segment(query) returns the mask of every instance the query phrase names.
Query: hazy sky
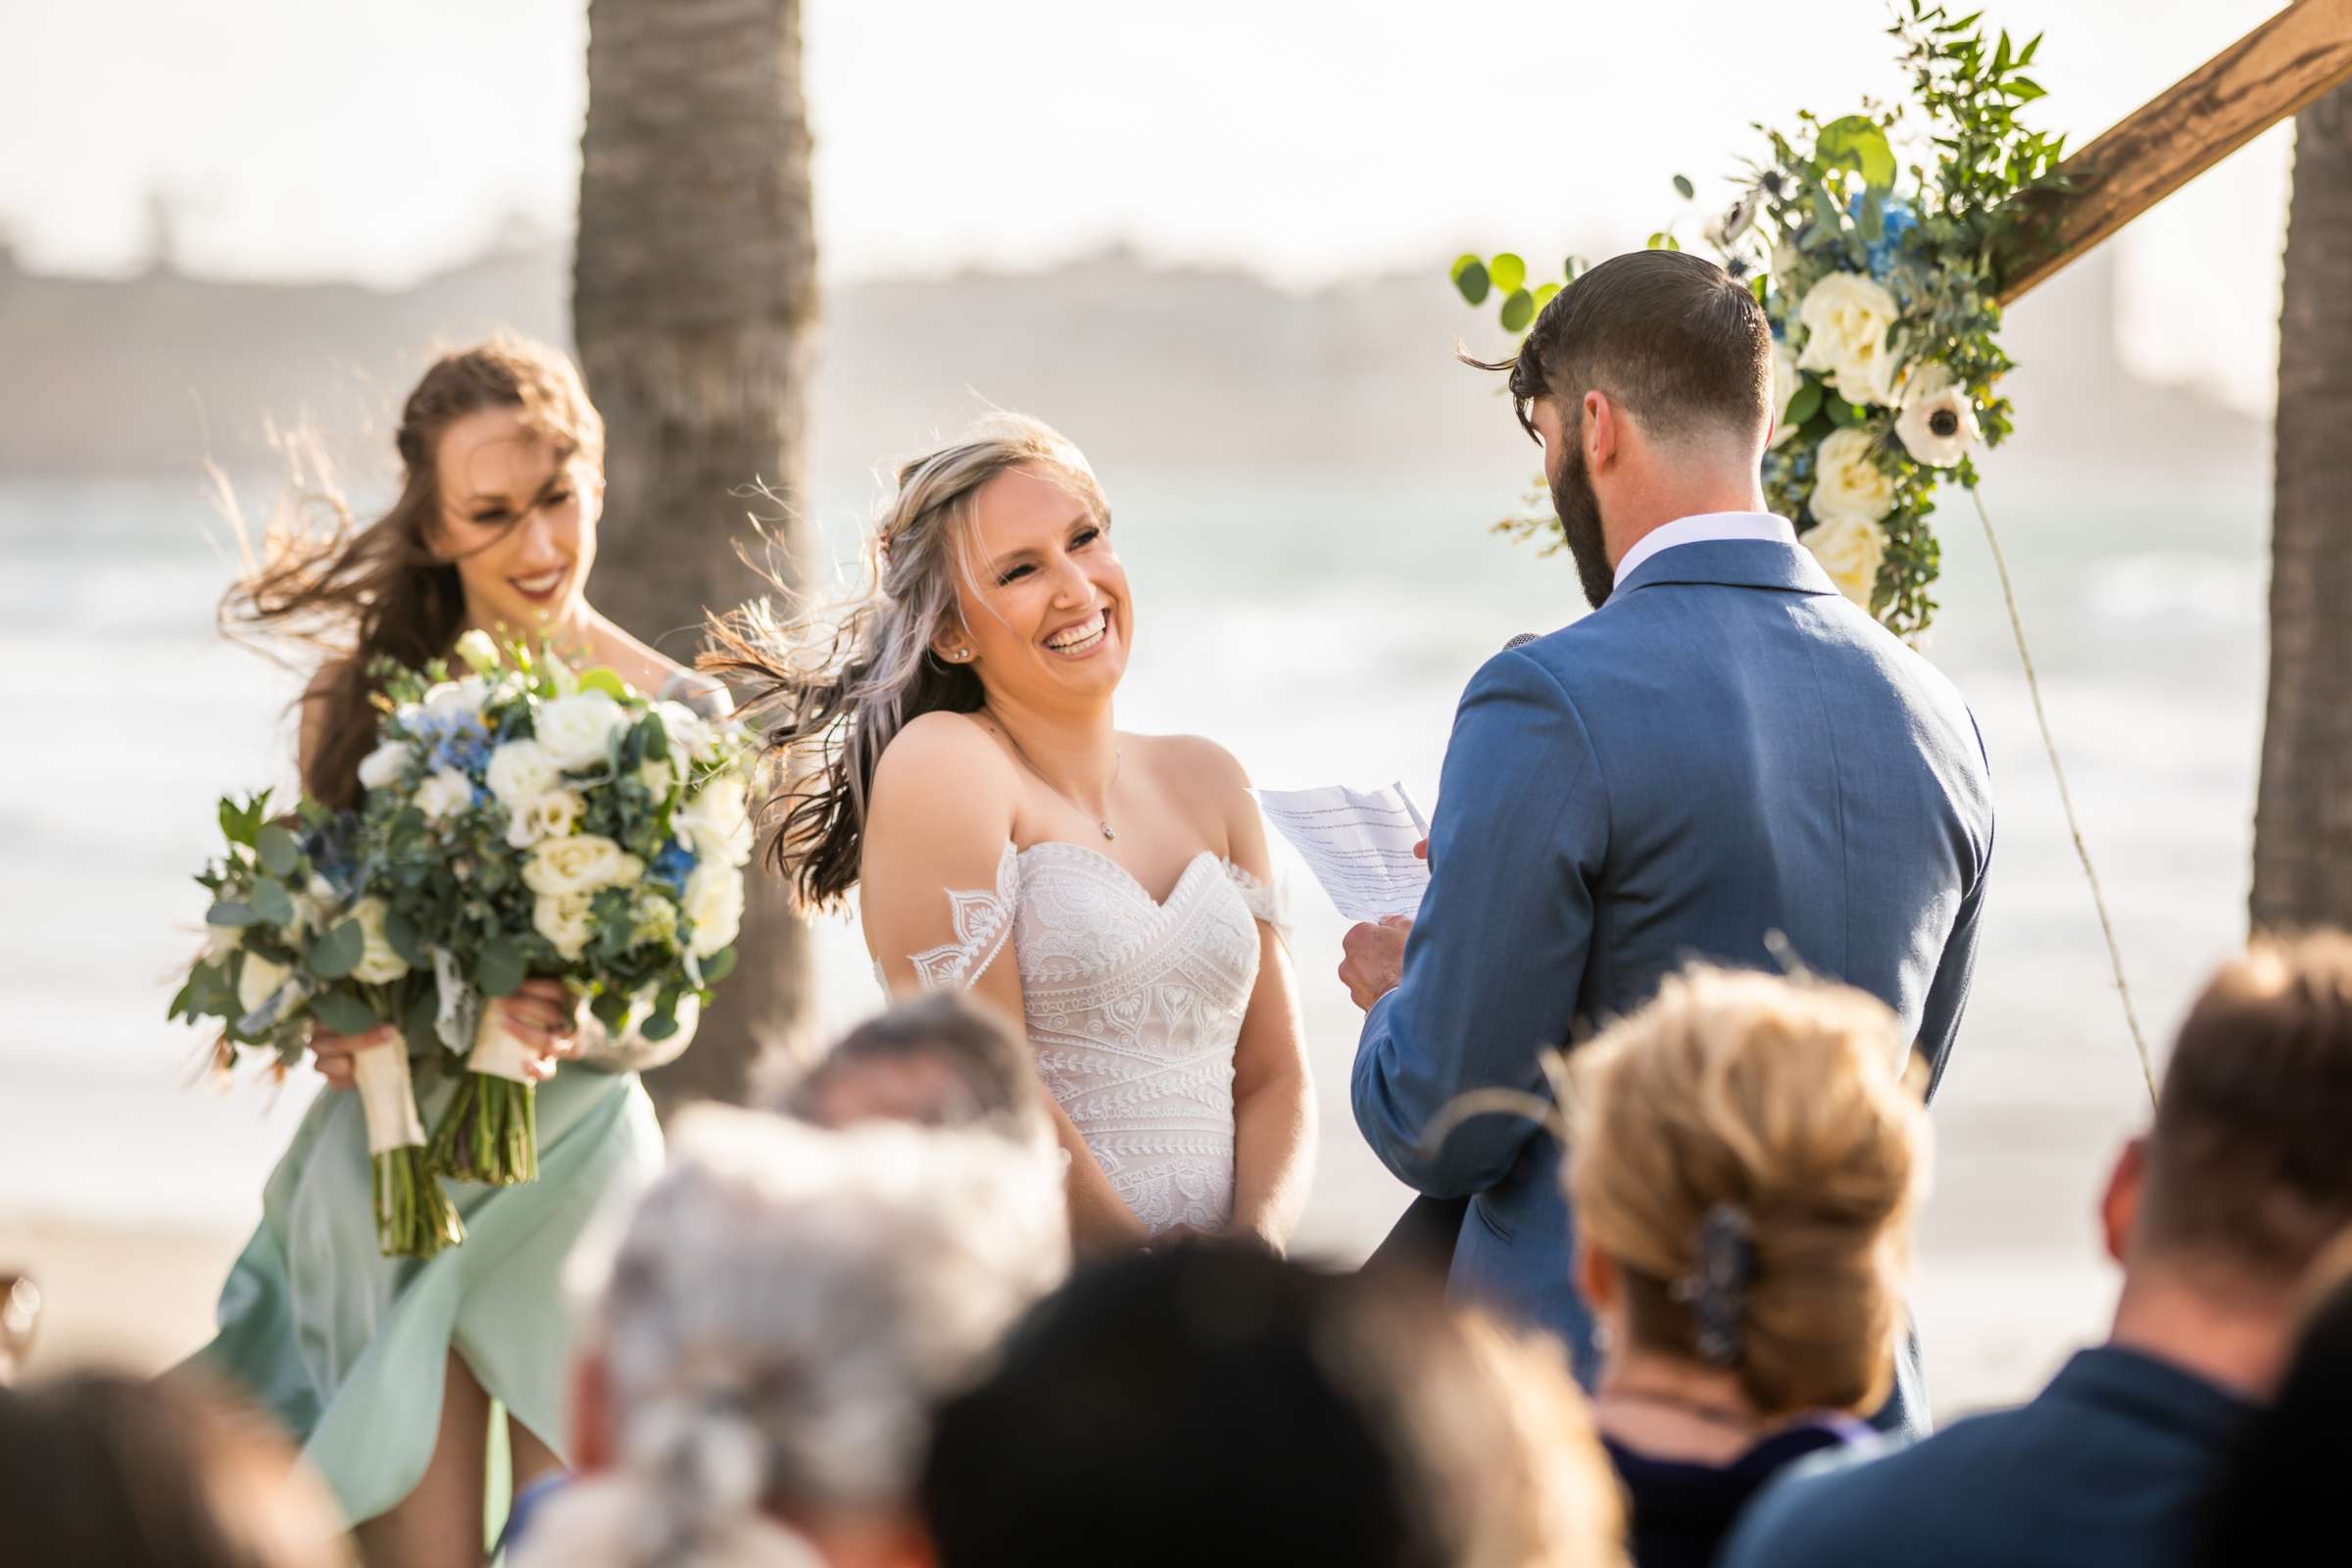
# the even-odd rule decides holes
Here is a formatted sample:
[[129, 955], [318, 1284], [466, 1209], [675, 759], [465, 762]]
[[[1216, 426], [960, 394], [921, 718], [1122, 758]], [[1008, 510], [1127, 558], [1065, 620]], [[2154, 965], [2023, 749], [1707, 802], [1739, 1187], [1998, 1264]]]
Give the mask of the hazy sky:
[[[1436, 0], [1198, 0], [1181, 7], [1096, 0], [804, 0], [821, 249], [834, 277], [1045, 264], [1123, 239], [1155, 259], [1240, 264], [1299, 287], [1365, 271], [1440, 267], [1459, 249], [1517, 248], [1534, 259], [1630, 246], [1680, 210], [1668, 177], [1687, 172], [1708, 192], [1755, 143], [1747, 122], [1851, 110], [1862, 93], [1897, 91], [1883, 0], [1619, 0], [1471, 9]], [[567, 231], [577, 181], [586, 13], [575, 0], [0, 0], [0, 213], [27, 265], [49, 270], [121, 271], [144, 255], [150, 190], [172, 193], [183, 266], [218, 275], [408, 280], [478, 249], [512, 213]], [[2291, 136], [2281, 126], [2148, 217], [2122, 240], [2126, 353], [2151, 374], [2209, 379], [2235, 403], [2268, 406]], [[2262, 0], [1995, 0], [1989, 17], [2021, 33], [2048, 29], [2034, 75], [2050, 90], [2040, 122], [2083, 141], [2278, 8]]]

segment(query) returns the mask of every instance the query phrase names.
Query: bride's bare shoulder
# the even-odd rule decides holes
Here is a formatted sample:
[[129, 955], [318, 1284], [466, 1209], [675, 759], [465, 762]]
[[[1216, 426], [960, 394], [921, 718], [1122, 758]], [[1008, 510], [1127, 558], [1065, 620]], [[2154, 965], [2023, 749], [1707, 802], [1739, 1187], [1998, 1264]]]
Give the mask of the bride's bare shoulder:
[[1001, 746], [971, 717], [947, 710], [918, 714], [890, 739], [876, 764], [871, 790], [872, 809], [877, 812], [904, 805], [922, 807], [935, 803], [980, 805], [1002, 797], [1007, 804], [1011, 798], [1012, 768]]
[[1131, 757], [1142, 753], [1157, 777], [1188, 794], [1210, 794], [1221, 797], [1248, 793], [1250, 779], [1237, 759], [1222, 746], [1203, 737], [1189, 735], [1145, 736], [1121, 735], [1121, 743]]

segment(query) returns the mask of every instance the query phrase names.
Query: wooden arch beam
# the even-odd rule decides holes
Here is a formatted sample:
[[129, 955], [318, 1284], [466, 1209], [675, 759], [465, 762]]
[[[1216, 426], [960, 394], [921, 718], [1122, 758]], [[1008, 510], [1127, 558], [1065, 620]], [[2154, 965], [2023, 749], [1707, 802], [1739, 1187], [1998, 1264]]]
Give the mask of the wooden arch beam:
[[2352, 0], [2296, 0], [2207, 64], [2064, 161], [2061, 172], [2069, 186], [2023, 196], [2029, 214], [1998, 263], [2000, 302], [2011, 303], [2278, 122], [2292, 115], [2352, 77]]

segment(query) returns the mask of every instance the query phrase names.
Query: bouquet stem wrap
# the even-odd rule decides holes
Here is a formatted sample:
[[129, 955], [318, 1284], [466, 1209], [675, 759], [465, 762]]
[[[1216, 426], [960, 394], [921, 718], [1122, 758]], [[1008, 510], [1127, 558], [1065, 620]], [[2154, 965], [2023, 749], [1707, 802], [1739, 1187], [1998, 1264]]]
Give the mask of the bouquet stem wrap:
[[535, 1089], [527, 1064], [540, 1053], [506, 1027], [504, 1007], [495, 999], [483, 1006], [466, 1071], [452, 1098], [432, 1141], [432, 1163], [455, 1178], [498, 1187], [537, 1180]]
[[415, 1100], [406, 1044], [398, 1040], [358, 1052], [353, 1058], [355, 1083], [366, 1122], [372, 1167], [373, 1204], [382, 1255], [426, 1258], [464, 1240], [464, 1225], [442, 1190], [424, 1152], [425, 1137]]

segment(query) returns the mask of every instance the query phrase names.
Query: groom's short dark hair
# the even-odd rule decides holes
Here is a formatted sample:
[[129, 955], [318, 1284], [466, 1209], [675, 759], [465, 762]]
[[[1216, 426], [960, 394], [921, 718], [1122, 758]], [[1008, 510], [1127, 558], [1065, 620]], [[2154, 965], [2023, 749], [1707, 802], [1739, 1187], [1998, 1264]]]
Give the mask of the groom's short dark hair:
[[1592, 268], [1567, 284], [1539, 314], [1514, 359], [1480, 367], [1509, 372], [1509, 388], [1521, 421], [1534, 434], [1527, 409], [1537, 399], [1550, 394], [1572, 403], [1595, 388], [1625, 408], [1650, 435], [1670, 440], [1700, 434], [1739, 434], [1762, 429], [1770, 403], [1772, 380], [1770, 324], [1750, 288], [1708, 260], [1683, 252], [1656, 250], [1624, 254]]

